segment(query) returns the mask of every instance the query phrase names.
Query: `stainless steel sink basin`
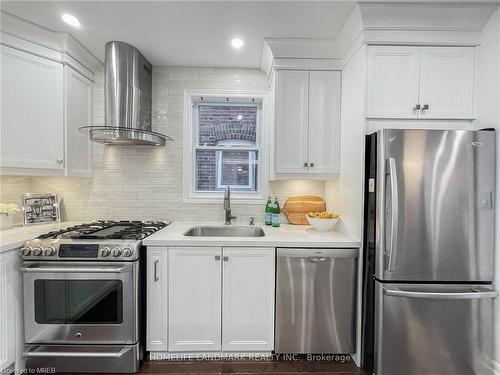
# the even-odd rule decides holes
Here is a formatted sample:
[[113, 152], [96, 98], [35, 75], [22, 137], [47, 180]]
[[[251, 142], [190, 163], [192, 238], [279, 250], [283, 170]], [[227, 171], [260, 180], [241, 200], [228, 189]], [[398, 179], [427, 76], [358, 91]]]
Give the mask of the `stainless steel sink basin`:
[[262, 237], [266, 235], [261, 227], [244, 226], [199, 226], [189, 229], [183, 236], [202, 237]]

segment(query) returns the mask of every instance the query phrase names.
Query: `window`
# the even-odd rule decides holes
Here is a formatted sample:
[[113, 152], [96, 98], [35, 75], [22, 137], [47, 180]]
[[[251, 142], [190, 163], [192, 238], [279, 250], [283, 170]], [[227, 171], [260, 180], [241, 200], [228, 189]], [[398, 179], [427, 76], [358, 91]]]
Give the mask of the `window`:
[[231, 189], [233, 199], [262, 199], [262, 181], [263, 177], [261, 136], [263, 96], [257, 97], [198, 96], [194, 95], [187, 95], [187, 99], [191, 105], [187, 126], [188, 132], [185, 142], [185, 162], [192, 167], [188, 169], [185, 163], [185, 198], [219, 198], [228, 185]]

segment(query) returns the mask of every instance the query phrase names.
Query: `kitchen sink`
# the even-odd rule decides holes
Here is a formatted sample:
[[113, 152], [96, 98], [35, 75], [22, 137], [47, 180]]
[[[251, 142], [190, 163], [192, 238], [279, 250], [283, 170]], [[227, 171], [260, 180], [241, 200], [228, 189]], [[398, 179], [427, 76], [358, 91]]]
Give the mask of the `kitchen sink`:
[[199, 237], [261, 237], [265, 236], [264, 230], [260, 227], [244, 226], [198, 226], [191, 228], [186, 232], [185, 231], [184, 236]]

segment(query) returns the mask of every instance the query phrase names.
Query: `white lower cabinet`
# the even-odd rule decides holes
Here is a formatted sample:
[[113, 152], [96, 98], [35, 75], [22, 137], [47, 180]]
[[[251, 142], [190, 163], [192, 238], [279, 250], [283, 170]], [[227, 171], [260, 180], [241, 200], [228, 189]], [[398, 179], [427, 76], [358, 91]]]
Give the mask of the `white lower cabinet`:
[[147, 328], [147, 350], [154, 352], [205, 352], [216, 351], [239, 352], [270, 352], [274, 347], [275, 248], [239, 247], [149, 247], [147, 254], [148, 317]]
[[223, 285], [222, 304], [223, 308], [222, 321], [222, 351], [272, 351], [274, 346], [274, 299], [275, 281], [274, 277], [275, 263], [274, 248], [225, 248], [223, 250]]
[[168, 346], [167, 343], [168, 332], [167, 319], [167, 309], [168, 303], [167, 298], [168, 274], [167, 261], [168, 257], [167, 248], [161, 247], [149, 247], [147, 254], [147, 326], [146, 349], [149, 351], [167, 351]]
[[22, 331], [22, 319], [21, 298], [22, 298], [19, 267], [20, 266], [18, 249], [0, 254], [0, 374], [9, 367], [13, 369], [23, 367], [20, 365], [21, 359], [22, 347], [24, 343]]
[[170, 247], [168, 251], [169, 255], [168, 324], [168, 350], [174, 352], [185, 351], [210, 351], [221, 350], [221, 247]]

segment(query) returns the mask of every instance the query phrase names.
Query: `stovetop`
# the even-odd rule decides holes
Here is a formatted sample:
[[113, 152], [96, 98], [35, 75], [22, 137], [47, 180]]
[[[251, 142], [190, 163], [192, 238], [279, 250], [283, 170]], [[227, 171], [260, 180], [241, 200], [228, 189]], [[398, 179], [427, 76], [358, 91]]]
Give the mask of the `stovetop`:
[[157, 221], [106, 221], [101, 220], [74, 226], [59, 230], [49, 232], [38, 237], [38, 239], [90, 239], [94, 240], [99, 239], [138, 240], [141, 240], [170, 224], [169, 222]]
[[167, 226], [170, 222], [154, 221], [95, 221], [91, 223], [82, 224], [44, 234], [35, 239], [27, 241], [21, 249], [22, 259], [26, 261], [95, 261], [135, 261], [139, 259], [139, 255], [142, 244], [142, 239]]

